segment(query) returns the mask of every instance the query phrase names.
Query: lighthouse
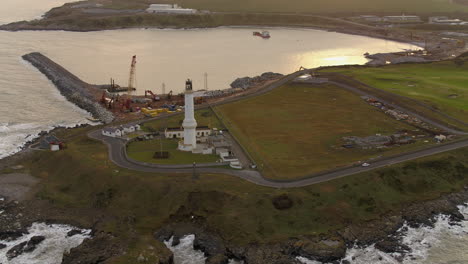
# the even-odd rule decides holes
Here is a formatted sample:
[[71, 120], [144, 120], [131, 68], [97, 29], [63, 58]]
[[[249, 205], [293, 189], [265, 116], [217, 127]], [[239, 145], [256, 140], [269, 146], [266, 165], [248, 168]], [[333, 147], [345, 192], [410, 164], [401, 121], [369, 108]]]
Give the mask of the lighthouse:
[[185, 86], [185, 117], [183, 121], [182, 125], [184, 129], [184, 135], [183, 144], [179, 144], [179, 149], [185, 151], [193, 151], [196, 147], [196, 133], [197, 123], [194, 117], [194, 93], [192, 87], [192, 80], [188, 79]]

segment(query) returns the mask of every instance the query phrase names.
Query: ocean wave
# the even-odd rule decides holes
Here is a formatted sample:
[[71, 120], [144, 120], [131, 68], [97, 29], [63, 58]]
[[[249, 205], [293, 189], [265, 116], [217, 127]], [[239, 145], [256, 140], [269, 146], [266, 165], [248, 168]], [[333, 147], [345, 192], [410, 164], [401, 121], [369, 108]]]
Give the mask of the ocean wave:
[[[90, 237], [91, 230], [81, 230], [81, 234], [77, 234], [68, 238], [67, 234], [69, 231], [77, 229], [71, 226], [56, 224], [49, 225], [44, 223], [34, 223], [28, 230], [28, 234], [26, 234], [13, 241], [0, 241], [1, 243], [7, 246], [0, 250], [0, 263], [9, 264], [59, 264], [62, 262], [63, 254], [71, 249], [80, 245], [85, 239]], [[43, 236], [46, 238], [31, 252], [27, 252], [22, 254], [17, 257], [10, 260], [7, 259], [6, 254], [11, 248], [23, 242], [29, 241], [34, 236]]]
[[[347, 250], [344, 260], [354, 264], [366, 264], [370, 263], [377, 264], [436, 264], [445, 263], [462, 264], [468, 262], [468, 254], [463, 252], [468, 252], [468, 219], [468, 204], [457, 207], [466, 219], [458, 223], [454, 223], [450, 221], [450, 217], [445, 215], [437, 215], [433, 226], [422, 226], [414, 228], [405, 224], [400, 230], [403, 236], [402, 243], [410, 248], [411, 252], [404, 256], [398, 253], [386, 253], [379, 250], [372, 245], [365, 248], [360, 248], [356, 246]], [[300, 256], [296, 259], [305, 264], [323, 264], [323, 263], [312, 260]]]
[[179, 244], [175, 246], [172, 246], [173, 238], [172, 236], [168, 241], [164, 242], [167, 247], [173, 252], [174, 256], [174, 264], [204, 264], [206, 260], [203, 252], [198, 250], [194, 250], [193, 247], [195, 237], [196, 236], [192, 234], [182, 237]]
[[53, 125], [48, 125], [37, 123], [0, 123], [0, 159], [7, 157], [16, 153], [22, 150], [27, 143], [32, 141], [37, 138], [38, 138], [41, 132], [48, 132], [58, 127], [62, 127], [69, 128], [74, 127], [77, 125], [88, 124], [95, 125], [90, 122], [84, 119], [83, 120], [71, 123], [63, 122], [65, 121], [59, 122]]

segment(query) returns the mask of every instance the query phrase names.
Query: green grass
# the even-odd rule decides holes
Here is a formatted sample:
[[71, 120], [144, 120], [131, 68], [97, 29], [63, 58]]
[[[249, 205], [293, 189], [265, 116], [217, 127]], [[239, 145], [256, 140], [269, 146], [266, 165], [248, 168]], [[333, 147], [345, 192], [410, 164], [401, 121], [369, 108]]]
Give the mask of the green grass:
[[[419, 100], [447, 114], [468, 123], [468, 62], [461, 66], [457, 66], [453, 61], [445, 61], [436, 63], [424, 64], [407, 64], [393, 65], [382, 67], [336, 67], [327, 69], [324, 71], [333, 72], [339, 72], [350, 76], [371, 86], [391, 92]], [[451, 95], [457, 95], [457, 97], [451, 97]]]
[[[394, 166], [307, 187], [288, 189], [275, 189], [258, 186], [242, 179], [223, 175], [203, 174], [196, 180], [192, 180], [192, 175], [147, 173], [119, 168], [107, 159], [107, 146], [99, 142], [89, 139], [83, 134], [88, 128], [68, 138], [68, 149], [58, 152], [38, 152], [22, 162], [32, 175], [41, 178], [41, 183], [37, 190], [36, 197], [49, 202], [58, 209], [56, 216], [52, 210], [46, 214], [49, 219], [65, 219], [73, 215], [73, 222], [93, 226], [99, 231], [108, 232], [131, 247], [120, 263], [134, 263], [139, 251], [144, 249], [153, 233], [166, 223], [176, 221], [190, 221], [190, 214], [195, 216], [230, 243], [245, 245], [249, 243], [267, 243], [305, 235], [317, 235], [334, 231], [346, 225], [378, 218], [389, 211], [398, 210], [413, 202], [438, 198], [441, 194], [461, 190], [468, 181], [468, 149], [462, 149]], [[271, 199], [284, 193], [295, 203], [291, 209], [281, 211], [274, 208]], [[63, 133], [75, 133], [73, 129]]]
[[[162, 142], [159, 139], [144, 141], [136, 141], [132, 142], [128, 145], [127, 152], [130, 158], [134, 159], [138, 161], [161, 164], [192, 164], [193, 162], [200, 163], [210, 163], [215, 162], [220, 159], [219, 156], [215, 155], [194, 154], [190, 152], [180, 151], [177, 149], [178, 145], [178, 140], [170, 139], [163, 139]], [[163, 151], [169, 152], [169, 159], [157, 159], [153, 158], [156, 151], [160, 151], [161, 147], [161, 143]]]
[[389, 135], [401, 130], [414, 130], [415, 128], [393, 119], [369, 105], [356, 95], [342, 89], [329, 85], [319, 87], [300, 84], [291, 84], [279, 88], [265, 95], [229, 104], [215, 107], [221, 114], [230, 130], [253, 157], [266, 177], [281, 179], [299, 178], [309, 174], [344, 166], [372, 157], [404, 151], [414, 146], [408, 146], [383, 150], [341, 149], [343, 136], [369, 136], [377, 134]]
[[[150, 131], [164, 131], [165, 128], [172, 127], [181, 127], [184, 117], [184, 113], [177, 115], [164, 119], [147, 122], [143, 124], [143, 130]], [[218, 119], [214, 113], [208, 108], [204, 109], [198, 110], [195, 111], [195, 118], [197, 122], [198, 126], [209, 126], [210, 128], [225, 129], [224, 125]]]

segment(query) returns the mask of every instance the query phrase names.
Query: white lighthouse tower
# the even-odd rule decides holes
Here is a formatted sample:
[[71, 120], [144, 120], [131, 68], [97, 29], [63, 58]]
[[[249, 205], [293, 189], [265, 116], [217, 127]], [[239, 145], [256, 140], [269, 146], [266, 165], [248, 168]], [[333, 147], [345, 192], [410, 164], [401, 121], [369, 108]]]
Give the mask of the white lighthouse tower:
[[192, 87], [192, 82], [189, 78], [186, 82], [185, 91], [185, 117], [183, 121], [182, 125], [184, 129], [184, 135], [183, 144], [179, 143], [179, 149], [185, 151], [193, 151], [196, 147], [196, 131], [197, 123], [194, 117], [194, 93]]

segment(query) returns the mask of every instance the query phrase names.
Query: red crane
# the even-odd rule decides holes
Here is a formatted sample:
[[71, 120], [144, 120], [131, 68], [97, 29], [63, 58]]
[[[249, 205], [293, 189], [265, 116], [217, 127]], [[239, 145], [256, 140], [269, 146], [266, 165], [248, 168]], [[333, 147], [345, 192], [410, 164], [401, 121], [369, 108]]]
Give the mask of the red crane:
[[160, 97], [155, 94], [150, 90], [145, 90], [145, 97], [148, 97], [146, 96], [151, 95], [150, 99], [151, 98], [154, 101], [160, 101]]

